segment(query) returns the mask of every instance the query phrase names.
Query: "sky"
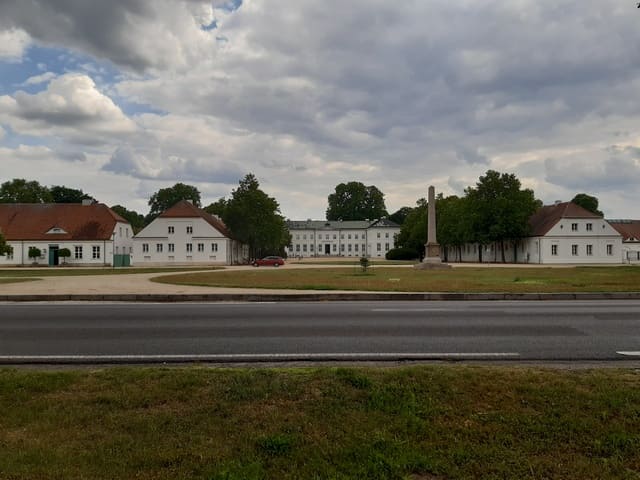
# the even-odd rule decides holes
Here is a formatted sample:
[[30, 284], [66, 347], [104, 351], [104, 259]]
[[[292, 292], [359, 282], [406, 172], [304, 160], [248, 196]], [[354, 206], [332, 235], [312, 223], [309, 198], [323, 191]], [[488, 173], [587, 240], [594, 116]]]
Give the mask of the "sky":
[[597, 197], [607, 218], [640, 218], [640, 79], [640, 11], [635, 0], [410, 0], [399, 2], [384, 0], [87, 0], [0, 0], [0, 182], [20, 178], [81, 189], [108, 205], [120, 204], [146, 215], [151, 194], [180, 181], [198, 187], [205, 205], [229, 195], [247, 173], [255, 173], [263, 190], [278, 200], [283, 215], [291, 219], [324, 219], [328, 197], [338, 183], [356, 181], [380, 188], [390, 213], [427, 195], [429, 184], [446, 195], [460, 195], [489, 169], [514, 174], [544, 202], [567, 201], [581, 191]]

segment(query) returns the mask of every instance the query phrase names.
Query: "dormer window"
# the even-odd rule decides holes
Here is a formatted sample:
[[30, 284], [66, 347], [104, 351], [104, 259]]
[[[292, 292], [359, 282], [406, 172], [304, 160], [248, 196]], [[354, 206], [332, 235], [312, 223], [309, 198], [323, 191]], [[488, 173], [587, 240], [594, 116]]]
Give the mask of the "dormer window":
[[63, 229], [59, 227], [53, 227], [46, 233], [49, 234], [67, 234], [67, 232]]

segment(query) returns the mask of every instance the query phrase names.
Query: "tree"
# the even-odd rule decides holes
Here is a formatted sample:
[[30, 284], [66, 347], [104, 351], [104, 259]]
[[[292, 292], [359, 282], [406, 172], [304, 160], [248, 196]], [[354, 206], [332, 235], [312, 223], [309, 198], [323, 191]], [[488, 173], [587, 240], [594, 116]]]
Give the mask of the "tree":
[[66, 248], [62, 248], [58, 250], [58, 256], [63, 259], [63, 264], [66, 264], [66, 259], [70, 257], [71, 256], [71, 252], [70, 249]]
[[388, 216], [388, 219], [398, 224], [398, 225], [402, 225], [404, 222], [408, 214], [411, 212], [412, 208], [407, 206], [404, 206], [392, 214]]
[[196, 187], [177, 182], [174, 186], [161, 189], [152, 195], [148, 203], [150, 207], [150, 211], [147, 217], [152, 219], [158, 216], [159, 214], [168, 209], [182, 200], [191, 200], [195, 206], [199, 208], [201, 204], [201, 198], [200, 193]]
[[0, 203], [46, 203], [51, 202], [52, 197], [48, 188], [39, 184], [37, 181], [27, 181], [24, 179], [13, 179], [13, 180], [5, 182], [0, 185]]
[[335, 187], [335, 193], [328, 195], [328, 208], [326, 212], [326, 219], [330, 221], [341, 220], [356, 220], [377, 219], [387, 215], [386, 208], [384, 202], [384, 195], [376, 186], [366, 186], [362, 183], [353, 181], [348, 183], [341, 183]]
[[141, 230], [146, 226], [145, 219], [143, 215], [131, 210], [129, 210], [124, 207], [120, 205], [116, 205], [111, 207], [111, 211], [112, 210], [130, 223], [132, 227], [134, 234], [138, 233]]
[[[542, 205], [535, 199], [532, 189], [521, 189], [521, 183], [514, 174], [499, 173], [493, 170], [488, 170], [485, 175], [480, 177], [475, 187], [469, 187], [465, 190], [467, 205], [467, 221], [471, 228], [471, 234], [469, 240], [485, 245], [492, 242], [499, 242], [501, 247], [502, 262], [505, 262], [504, 246], [506, 241], [512, 243], [516, 252], [519, 239], [527, 236], [530, 232], [529, 217]], [[480, 252], [478, 261], [482, 261]]]
[[51, 186], [49, 190], [50, 191], [51, 199], [54, 203], [82, 203], [82, 201], [86, 199], [90, 199], [95, 201], [95, 199], [89, 195], [84, 193], [82, 190], [69, 188], [65, 186], [59, 186]]
[[6, 243], [6, 241], [2, 233], [0, 231], [0, 256], [3, 256], [12, 252], [12, 247]]
[[28, 252], [28, 258], [33, 259], [33, 263], [36, 263], [36, 259], [42, 256], [42, 253], [40, 249], [36, 247], [29, 247]]
[[291, 237], [285, 223], [284, 217], [280, 214], [278, 201], [269, 196], [259, 188], [259, 182], [253, 174], [247, 174], [239, 183], [239, 187], [232, 191], [230, 200], [224, 202], [226, 206], [224, 209], [222, 218], [224, 222], [238, 240], [248, 245], [250, 258], [257, 258], [270, 254], [277, 254], [284, 255], [284, 248], [291, 242]]
[[469, 228], [467, 207], [468, 203], [465, 198], [461, 198], [456, 196], [443, 197], [440, 193], [436, 200], [436, 209], [437, 239], [443, 248], [444, 261], [449, 261], [449, 253], [453, 250], [457, 252], [457, 259], [460, 260], [462, 255], [461, 246], [468, 242], [471, 235]]
[[224, 198], [220, 198], [219, 200], [210, 204], [203, 209], [209, 214], [219, 216], [217, 217], [223, 218], [225, 214], [225, 210], [227, 206], [227, 202]]
[[591, 196], [585, 193], [579, 193], [570, 201], [576, 204], [597, 215], [604, 216], [603, 212], [598, 209], [599, 201], [597, 197]]
[[416, 202], [416, 206], [408, 213], [402, 226], [396, 242], [396, 246], [417, 251], [420, 255], [420, 257], [424, 257], [425, 245], [427, 238], [427, 209], [428, 203], [426, 199], [422, 198]]

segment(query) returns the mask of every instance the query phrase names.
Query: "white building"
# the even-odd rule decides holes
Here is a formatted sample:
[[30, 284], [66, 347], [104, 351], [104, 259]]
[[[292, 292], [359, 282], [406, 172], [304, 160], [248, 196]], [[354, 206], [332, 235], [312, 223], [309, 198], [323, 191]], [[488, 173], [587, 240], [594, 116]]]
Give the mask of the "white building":
[[[29, 265], [33, 264], [55, 266], [63, 263], [75, 266], [100, 266], [109, 265], [128, 266], [133, 244], [133, 233], [131, 224], [105, 205], [87, 200], [80, 204], [0, 204], [0, 230], [12, 249], [11, 253], [0, 257], [0, 266]], [[29, 257], [29, 251], [32, 247], [40, 250], [40, 257]], [[68, 249], [72, 255], [68, 258], [59, 257], [60, 249]]]
[[289, 257], [345, 256], [350, 257], [384, 257], [389, 250], [395, 247], [396, 236], [400, 233], [400, 226], [386, 218], [373, 221], [288, 221], [287, 225], [292, 239], [287, 251]]
[[609, 224], [614, 228], [622, 235], [622, 254], [623, 262], [628, 263], [640, 263], [640, 220], [608, 220]]
[[[564, 264], [622, 264], [622, 236], [603, 217], [593, 213], [571, 202], [558, 203], [542, 207], [530, 219], [531, 235], [520, 240], [515, 248], [507, 242], [504, 242], [506, 263]], [[450, 247], [447, 261], [480, 262], [502, 262], [502, 246], [499, 242], [487, 245], [467, 244], [458, 249]]]
[[232, 238], [225, 224], [218, 218], [196, 207], [189, 201], [183, 200], [161, 214], [152, 222], [134, 237], [133, 260], [136, 266], [155, 265], [215, 264], [228, 265], [248, 262], [247, 251], [242, 244]]

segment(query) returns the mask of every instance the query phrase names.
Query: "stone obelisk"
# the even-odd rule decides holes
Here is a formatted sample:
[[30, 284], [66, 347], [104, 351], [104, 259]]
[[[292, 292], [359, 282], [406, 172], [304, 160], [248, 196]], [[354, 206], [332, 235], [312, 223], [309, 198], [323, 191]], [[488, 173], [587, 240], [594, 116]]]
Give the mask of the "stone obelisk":
[[447, 264], [442, 262], [440, 256], [441, 251], [440, 246], [437, 241], [436, 212], [435, 187], [430, 186], [428, 190], [428, 202], [427, 223], [428, 227], [427, 236], [427, 242], [425, 245], [425, 256], [422, 262], [414, 267], [421, 269], [441, 269], [452, 268]]

